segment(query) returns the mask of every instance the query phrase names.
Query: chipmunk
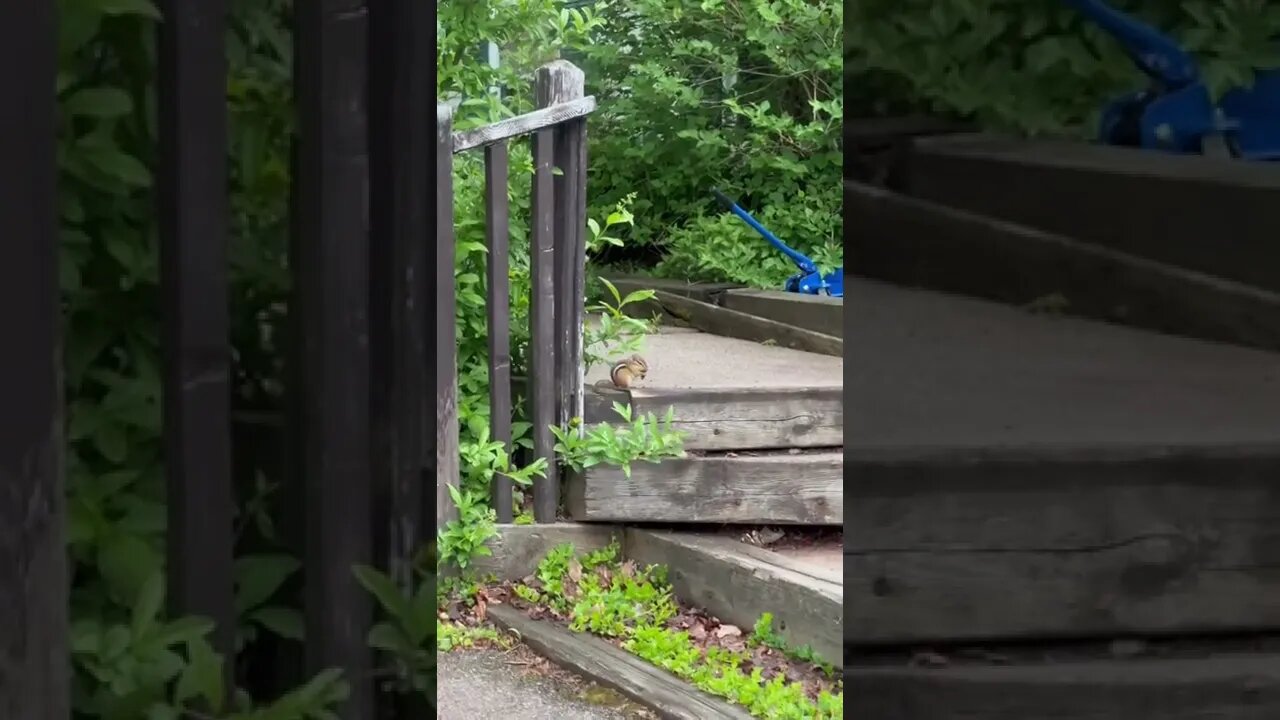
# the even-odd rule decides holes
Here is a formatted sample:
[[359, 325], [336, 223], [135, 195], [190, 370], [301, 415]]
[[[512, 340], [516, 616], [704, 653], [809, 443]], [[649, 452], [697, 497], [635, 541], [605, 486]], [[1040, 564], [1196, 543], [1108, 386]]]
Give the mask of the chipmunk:
[[630, 388], [636, 380], [645, 379], [648, 369], [646, 361], [638, 355], [633, 355], [613, 363], [608, 380], [600, 380], [595, 384], [599, 386], [611, 386], [621, 389]]

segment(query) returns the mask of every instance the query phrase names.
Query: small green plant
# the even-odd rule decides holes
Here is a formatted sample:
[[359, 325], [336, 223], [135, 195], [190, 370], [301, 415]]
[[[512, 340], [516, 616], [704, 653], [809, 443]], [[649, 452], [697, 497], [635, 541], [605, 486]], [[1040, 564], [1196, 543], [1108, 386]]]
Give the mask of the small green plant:
[[774, 630], [773, 625], [774, 618], [772, 613], [767, 612], [762, 614], [755, 624], [751, 635], [748, 639], [749, 644], [767, 647], [779, 652], [795, 660], [812, 664], [820, 668], [829, 676], [834, 677], [835, 669], [831, 664], [818, 657], [811, 647], [807, 645], [792, 647]]
[[664, 623], [675, 615], [676, 607], [669, 588], [661, 574], [637, 569], [633, 563], [619, 563], [620, 545], [615, 541], [606, 546], [578, 557], [572, 544], [566, 543], [553, 548], [539, 565], [535, 576], [543, 588], [543, 593], [524, 585], [517, 586], [516, 595], [530, 603], [544, 603], [569, 619], [571, 629], [609, 637], [626, 637], [634, 627]]
[[612, 358], [639, 352], [644, 338], [653, 332], [653, 322], [628, 315], [624, 310], [626, 306], [652, 299], [656, 295], [653, 290], [644, 289], [634, 291], [623, 297], [617, 287], [602, 276], [599, 281], [607, 290], [613, 301], [604, 299], [587, 307], [587, 312], [596, 316], [598, 321], [588, 324], [584, 330], [584, 366], [588, 369]]
[[843, 717], [843, 692], [820, 691], [816, 700], [810, 698], [802, 683], [790, 681], [781, 674], [766, 680], [759, 667], [746, 672], [742, 668], [750, 659], [747, 654], [714, 647], [704, 652], [695, 645], [688, 633], [668, 627], [650, 626], [639, 628], [622, 646], [630, 652], [689, 681], [704, 691], [723, 697], [745, 707], [753, 716], [773, 720], [832, 720]]
[[639, 461], [658, 463], [663, 459], [684, 457], [683, 440], [685, 434], [673, 428], [674, 408], [669, 408], [661, 421], [652, 413], [639, 417], [634, 417], [630, 406], [615, 402], [612, 409], [624, 421], [620, 424], [599, 423], [579, 435], [580, 419], [575, 418], [568, 430], [556, 427], [550, 428], [557, 439], [555, 450], [569, 466], [578, 471], [601, 464], [619, 466], [626, 477], [630, 477], [632, 464]]
[[519, 598], [531, 604], [536, 604], [542, 601], [542, 595], [536, 590], [522, 583], [513, 586], [513, 592]]
[[491, 645], [504, 648], [511, 646], [511, 639], [493, 628], [484, 626], [474, 627], [437, 620], [437, 650], [441, 652], [447, 652], [457, 649], [471, 648], [482, 645]]
[[449, 492], [459, 512], [458, 519], [450, 521], [438, 536], [439, 563], [453, 565], [465, 571], [476, 557], [493, 555], [487, 543], [497, 535], [496, 512], [488, 505], [486, 496], [476, 492], [464, 491], [449, 485]]
[[[670, 626], [677, 610], [663, 566], [636, 567], [632, 562], [619, 562], [619, 547], [616, 543], [578, 556], [572, 543], [554, 547], [539, 565], [535, 577], [540, 590], [523, 584], [514, 586], [516, 596], [526, 602], [548, 607], [566, 620], [572, 630], [621, 639], [623, 649], [686, 680], [707, 692], [723, 697], [746, 708], [753, 716], [770, 720], [833, 720], [843, 717], [843, 691], [823, 690], [811, 695], [804, 685], [781, 675], [766, 678], [760, 667], [754, 667], [749, 649], [734, 650], [714, 645], [703, 649], [687, 631]], [[747, 644], [784, 645], [772, 628], [773, 616], [766, 614], [757, 624]]]
[[214, 651], [207, 638], [214, 625], [208, 620], [191, 617], [166, 622], [161, 615], [164, 597], [164, 576], [156, 571], [144, 581], [127, 623], [105, 625], [84, 618], [75, 622], [71, 631], [73, 687], [77, 715], [110, 720], [175, 720], [191, 717], [214, 720], [329, 720], [335, 706], [345, 700], [350, 689], [338, 670], [322, 671], [304, 685], [269, 704], [255, 705], [244, 691], [234, 690], [230, 704], [224, 680], [224, 658]]
[[402, 693], [421, 693], [431, 698], [435, 695], [435, 662], [437, 609], [433, 575], [425, 568], [416, 569], [416, 585], [411, 592], [405, 592], [387, 575], [366, 565], [355, 568], [356, 577], [363, 587], [376, 598], [384, 618], [371, 629], [368, 639], [370, 646], [383, 652], [391, 664], [384, 687], [390, 690]]

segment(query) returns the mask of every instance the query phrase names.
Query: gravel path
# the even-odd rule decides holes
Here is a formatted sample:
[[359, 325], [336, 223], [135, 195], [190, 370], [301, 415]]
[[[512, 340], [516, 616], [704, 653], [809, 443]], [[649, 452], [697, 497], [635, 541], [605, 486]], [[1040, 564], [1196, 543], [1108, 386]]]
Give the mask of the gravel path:
[[522, 646], [508, 652], [492, 650], [464, 650], [438, 654], [437, 717], [441, 720], [475, 720], [479, 718], [517, 718], [521, 720], [635, 720], [654, 717], [646, 711], [628, 703], [619, 695], [552, 667]]

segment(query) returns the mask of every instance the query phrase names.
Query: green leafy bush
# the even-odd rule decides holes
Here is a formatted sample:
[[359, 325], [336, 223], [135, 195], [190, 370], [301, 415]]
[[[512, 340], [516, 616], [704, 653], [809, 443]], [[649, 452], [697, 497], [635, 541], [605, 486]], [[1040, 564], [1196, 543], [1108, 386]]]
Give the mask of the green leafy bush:
[[[870, 84], [902, 106], [976, 119], [985, 126], [1037, 134], [1094, 132], [1098, 108], [1113, 96], [1142, 88], [1145, 81], [1116, 40], [1062, 2], [1026, 2], [1022, 0], [873, 0], [853, 4], [845, 36], [845, 71], [853, 84]], [[1251, 82], [1253, 69], [1280, 66], [1280, 8], [1263, 0], [1116, 0], [1111, 3], [1173, 37], [1200, 59], [1205, 79], [1215, 92]]]
[[[671, 277], [734, 281], [769, 287], [779, 286], [795, 269], [736, 219], [724, 220], [708, 189], [720, 186], [788, 244], [838, 265], [841, 254], [840, 133], [843, 117], [842, 35], [843, 3], [832, 0], [707, 0], [685, 3], [644, 0], [599, 3], [596, 16], [603, 21], [588, 45], [574, 49], [586, 72], [588, 89], [602, 104], [591, 122], [590, 191], [594, 207], [606, 207], [635, 192], [633, 244], [648, 248], [647, 260], [663, 259], [658, 272]], [[627, 254], [613, 251], [607, 258], [627, 258]]]

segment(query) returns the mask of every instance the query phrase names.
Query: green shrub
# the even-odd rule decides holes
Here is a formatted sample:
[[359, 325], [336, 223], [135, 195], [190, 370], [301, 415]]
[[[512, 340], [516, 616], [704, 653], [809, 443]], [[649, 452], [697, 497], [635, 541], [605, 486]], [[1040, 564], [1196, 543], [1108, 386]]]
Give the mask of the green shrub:
[[[985, 126], [1031, 133], [1093, 133], [1099, 108], [1113, 96], [1142, 88], [1146, 82], [1115, 39], [1059, 0], [869, 0], [853, 4], [845, 36], [845, 71], [852, 84], [868, 83], [888, 95], [897, 105], [975, 119]], [[1262, 0], [1116, 0], [1112, 3], [1179, 41], [1200, 59], [1205, 79], [1215, 92], [1250, 82], [1253, 69], [1280, 66], [1280, 7]]]
[[[659, 269], [661, 275], [777, 286], [795, 269], [735, 218], [723, 219], [708, 189], [720, 186], [788, 244], [838, 265], [841, 250], [840, 133], [843, 117], [842, 35], [843, 3], [832, 0], [708, 0], [684, 3], [643, 0], [635, 2], [607, 2], [596, 6], [603, 25], [594, 32], [592, 43], [576, 50], [586, 72], [589, 91], [600, 99], [601, 108], [591, 121], [590, 191], [594, 207], [607, 207], [629, 193], [635, 193], [633, 245], [647, 248], [647, 260], [666, 259]], [[606, 258], [628, 258], [626, 253], [612, 252]]]

